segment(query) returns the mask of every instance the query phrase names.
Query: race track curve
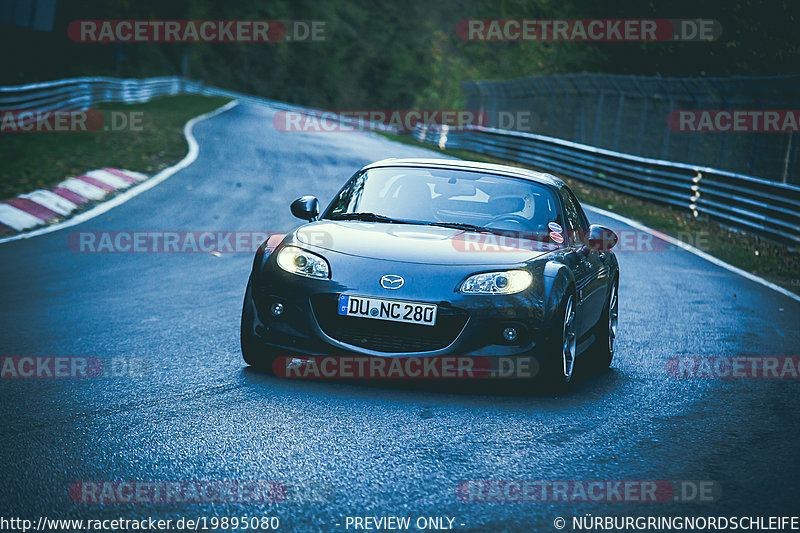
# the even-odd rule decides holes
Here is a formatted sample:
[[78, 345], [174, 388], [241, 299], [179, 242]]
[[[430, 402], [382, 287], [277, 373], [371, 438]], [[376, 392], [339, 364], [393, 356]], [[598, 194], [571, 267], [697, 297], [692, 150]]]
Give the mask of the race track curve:
[[[392, 142], [376, 134], [347, 132], [307, 134], [275, 131], [270, 108], [243, 103], [194, 127], [200, 150], [199, 159], [158, 186], [97, 217], [72, 228], [0, 245], [0, 292], [3, 296], [0, 336], [3, 356], [49, 356], [134, 357], [148, 361], [151, 370], [140, 379], [2, 379], [0, 383], [3, 459], [4, 516], [80, 518], [277, 515], [283, 531], [344, 531], [347, 515], [451, 516], [458, 531], [552, 531], [554, 518], [584, 515], [703, 515], [784, 514], [798, 510], [800, 467], [796, 458], [800, 419], [795, 403], [800, 387], [797, 379], [675, 379], [666, 373], [668, 359], [678, 356], [800, 355], [800, 303], [681, 250], [621, 253], [620, 328], [616, 359], [610, 371], [584, 377], [569, 395], [561, 397], [506, 395], [501, 391], [471, 390], [472, 383], [444, 387], [346, 384], [274, 379], [245, 367], [239, 351], [238, 332], [242, 298], [253, 254], [78, 253], [68, 247], [68, 236], [74, 231], [208, 230], [285, 232], [299, 225], [287, 209], [290, 201], [303, 194], [316, 194], [324, 205], [357, 168], [385, 157], [438, 157], [430, 151]], [[482, 503], [460, 501], [455, 491], [460, 481], [477, 479], [578, 480], [703, 480], [715, 482], [722, 492], [714, 502]], [[306, 496], [277, 503], [124, 503], [100, 505], [73, 501], [68, 489], [73, 483], [89, 481], [278, 480], [306, 488]], [[591, 220], [622, 231], [625, 225], [590, 211]]]

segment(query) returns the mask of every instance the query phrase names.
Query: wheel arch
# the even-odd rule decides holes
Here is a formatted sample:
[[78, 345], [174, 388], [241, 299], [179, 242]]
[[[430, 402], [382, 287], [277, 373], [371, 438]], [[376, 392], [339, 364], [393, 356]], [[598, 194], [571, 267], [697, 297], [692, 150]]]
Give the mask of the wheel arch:
[[545, 305], [544, 312], [546, 323], [551, 320], [555, 311], [563, 300], [570, 290], [574, 291], [576, 285], [573, 273], [566, 265], [553, 261], [549, 261], [545, 266], [543, 272], [544, 288], [544, 301]]

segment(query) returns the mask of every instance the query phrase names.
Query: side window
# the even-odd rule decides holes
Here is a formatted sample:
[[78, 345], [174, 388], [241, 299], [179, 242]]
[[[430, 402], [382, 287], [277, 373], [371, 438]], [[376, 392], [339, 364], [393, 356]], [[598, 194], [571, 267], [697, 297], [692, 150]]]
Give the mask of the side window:
[[558, 190], [562, 200], [564, 209], [565, 221], [568, 227], [566, 230], [568, 232], [573, 243], [583, 242], [583, 236], [588, 230], [588, 226], [585, 215], [582, 210], [577, 200], [571, 192], [566, 188], [562, 188]]

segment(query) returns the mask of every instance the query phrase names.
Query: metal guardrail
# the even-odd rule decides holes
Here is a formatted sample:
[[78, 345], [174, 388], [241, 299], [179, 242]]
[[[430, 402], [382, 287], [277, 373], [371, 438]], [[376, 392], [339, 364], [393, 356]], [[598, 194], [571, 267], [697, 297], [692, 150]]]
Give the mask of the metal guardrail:
[[143, 103], [158, 97], [182, 94], [192, 94], [227, 97], [279, 110], [290, 111], [310, 115], [322, 120], [330, 120], [335, 117], [341, 124], [354, 125], [380, 131], [396, 132], [397, 128], [377, 123], [357, 120], [352, 117], [339, 116], [334, 113], [289, 104], [209, 86], [179, 77], [178, 76], [141, 79], [124, 79], [104, 77], [85, 77], [7, 87], [0, 87], [0, 111], [30, 111], [41, 112], [67, 110], [78, 111], [87, 110], [101, 103]]
[[775, 182], [711, 168], [640, 157], [537, 134], [477, 126], [456, 130], [443, 126], [419, 124], [413, 134], [418, 140], [437, 145], [442, 148], [465, 149], [503, 159], [527, 164], [536, 169], [575, 179], [690, 212], [695, 216], [703, 215], [729, 226], [794, 247], [800, 246], [800, 187]]
[[85, 77], [7, 87], [0, 87], [0, 110], [52, 111], [57, 110], [86, 110], [97, 104], [111, 102], [138, 103], [145, 102], [155, 97], [198, 91], [201, 84], [176, 77], [169, 77], [142, 79], [123, 79], [100, 77]]

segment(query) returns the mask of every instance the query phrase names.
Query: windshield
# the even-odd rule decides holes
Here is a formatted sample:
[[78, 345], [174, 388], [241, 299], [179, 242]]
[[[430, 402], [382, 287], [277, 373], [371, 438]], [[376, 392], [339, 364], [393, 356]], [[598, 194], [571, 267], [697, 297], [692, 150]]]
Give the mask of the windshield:
[[560, 222], [555, 198], [550, 188], [545, 185], [523, 179], [470, 171], [399, 167], [382, 167], [368, 170], [355, 175], [345, 186], [329, 207], [323, 218], [389, 222], [450, 225], [458, 227], [546, 234], [548, 222]]

